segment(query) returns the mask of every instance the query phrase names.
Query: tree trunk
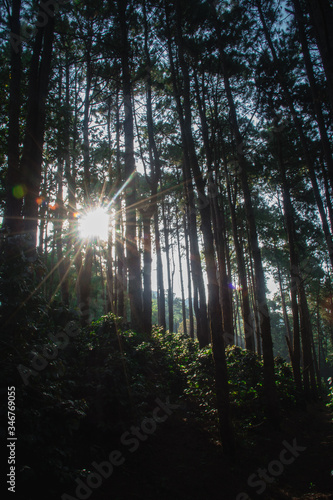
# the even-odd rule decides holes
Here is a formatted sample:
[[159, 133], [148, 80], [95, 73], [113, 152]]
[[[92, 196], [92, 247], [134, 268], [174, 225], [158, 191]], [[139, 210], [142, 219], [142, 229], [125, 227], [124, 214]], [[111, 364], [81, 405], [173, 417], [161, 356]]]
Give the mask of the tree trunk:
[[196, 155], [192, 133], [190, 95], [190, 84], [188, 70], [184, 55], [181, 22], [181, 2], [177, 0], [176, 8], [177, 14], [177, 32], [178, 54], [184, 80], [184, 137], [189, 159], [189, 163], [195, 182], [198, 194], [202, 202], [200, 209], [204, 247], [204, 252], [208, 285], [208, 310], [212, 348], [215, 367], [215, 380], [220, 434], [224, 452], [229, 455], [234, 455], [234, 443], [230, 412], [228, 378], [225, 352], [222, 317], [219, 295], [219, 287], [217, 277], [217, 270], [215, 258], [214, 241], [211, 219], [210, 204], [205, 193], [205, 182], [199, 167]]
[[[333, 161], [331, 147], [321, 106], [320, 97], [318, 93], [316, 80], [315, 77], [307, 39], [304, 24], [304, 19], [301, 6], [299, 0], [293, 0], [295, 12], [295, 17], [297, 21], [298, 29], [307, 74], [312, 96], [313, 106], [317, 121], [321, 139], [322, 147], [327, 166], [328, 173], [332, 190], [333, 188]], [[333, 15], [332, 20], [333, 22]], [[332, 41], [333, 43], [333, 36]]]
[[332, 197], [330, 192], [330, 188], [327, 176], [326, 170], [322, 162], [321, 163], [322, 171], [324, 183], [325, 193], [326, 202], [328, 213], [330, 224], [330, 229], [332, 235], [333, 233], [333, 214]]
[[134, 155], [134, 138], [133, 119], [132, 96], [132, 84], [129, 61], [128, 25], [126, 11], [128, 1], [118, 0], [118, 7], [122, 46], [121, 51], [122, 76], [124, 105], [125, 164], [125, 177], [129, 184], [126, 189], [125, 195], [126, 211], [126, 261], [128, 272], [128, 290], [130, 306], [131, 320], [131, 325], [134, 330], [140, 332], [142, 331], [142, 292], [141, 281], [140, 258], [137, 246], [136, 229], [137, 229], [136, 216], [136, 179], [134, 175], [136, 171]]
[[[19, 233], [22, 228], [22, 213], [21, 215], [23, 190], [20, 168], [20, 124], [19, 124], [21, 105], [21, 59], [22, 45], [20, 39], [20, 18], [21, 0], [13, 0], [12, 5], [12, 11], [9, 17], [9, 25], [11, 36], [11, 46], [10, 53], [11, 57], [10, 68], [9, 108], [8, 135], [8, 166], [6, 182], [6, 201], [3, 224], [12, 234]], [[14, 187], [21, 185], [21, 193], [15, 193]]]
[[[114, 282], [113, 267], [112, 248], [113, 244], [112, 239], [112, 232], [110, 229], [108, 236], [107, 256], [106, 261], [106, 283], [107, 291], [105, 309], [106, 307], [106, 312], [110, 312], [115, 313], [114, 298]], [[101, 265], [101, 275], [103, 269]]]
[[186, 212], [187, 214], [188, 207], [186, 206], [183, 216], [183, 223], [185, 243], [186, 259], [187, 268], [188, 282], [188, 291], [189, 313], [189, 332], [190, 338], [194, 339], [194, 326], [193, 305], [192, 291], [191, 280], [191, 269], [190, 260], [189, 239], [187, 221], [187, 217]]
[[232, 197], [229, 176], [226, 163], [225, 164], [225, 172], [227, 188], [229, 207], [231, 219], [233, 235], [234, 245], [236, 256], [239, 280], [241, 289], [242, 305], [242, 313], [244, 326], [245, 348], [252, 351], [255, 351], [254, 340], [253, 317], [251, 310], [249, 296], [249, 292], [244, 257], [238, 235], [238, 229], [235, 205], [233, 202]]
[[84, 265], [82, 267], [78, 278], [80, 294], [80, 306], [81, 320], [83, 325], [89, 324], [90, 320], [91, 279], [93, 259], [94, 251], [90, 242], [87, 246]]
[[[319, 188], [318, 187], [317, 180], [312, 158], [308, 146], [308, 140], [305, 134], [300, 120], [295, 108], [292, 95], [286, 83], [285, 77], [281, 70], [278, 70], [278, 79], [291, 114], [300, 140], [304, 158], [308, 171], [319, 212], [322, 222], [323, 230], [328, 249], [331, 264], [333, 268], [333, 243], [332, 236], [330, 232]], [[270, 49], [276, 67], [279, 68], [278, 59], [261, 7], [261, 0], [256, 0], [256, 2], [263, 28], [267, 43]]]
[[30, 248], [34, 251], [36, 247], [37, 227], [38, 217], [38, 207], [36, 200], [39, 195], [41, 179], [43, 152], [45, 122], [46, 106], [46, 101], [48, 93], [48, 86], [51, 69], [51, 65], [54, 31], [54, 16], [50, 16], [46, 27], [38, 27], [35, 39], [33, 51], [30, 65], [27, 110], [27, 114], [24, 143], [21, 161], [21, 167], [24, 183], [27, 190], [24, 200], [23, 214], [24, 216], [24, 232], [29, 235], [30, 240], [29, 244]]
[[[296, 385], [299, 389], [301, 388], [300, 359], [300, 343], [299, 334], [301, 334], [303, 355], [303, 381], [305, 394], [308, 398], [310, 391], [310, 376], [313, 385], [312, 389], [315, 393], [316, 387], [315, 381], [313, 381], [313, 363], [311, 353], [311, 326], [306, 297], [300, 273], [299, 259], [297, 251], [297, 243], [293, 210], [285, 168], [282, 150], [282, 144], [278, 133], [276, 134], [277, 150], [278, 160], [282, 184], [283, 204], [289, 247], [291, 282], [291, 291], [292, 307], [294, 322], [294, 337], [293, 362], [293, 368]], [[298, 291], [301, 328], [299, 333], [296, 293], [296, 289]]]
[[150, 206], [151, 214], [154, 215], [155, 243], [155, 247], [157, 262], [157, 294], [158, 316], [158, 323], [164, 330], [166, 329], [165, 306], [165, 296], [162, 258], [160, 240], [160, 235], [157, 204], [158, 188], [161, 176], [161, 167], [160, 156], [157, 147], [154, 134], [154, 124], [152, 106], [152, 82], [151, 73], [152, 65], [149, 48], [149, 31], [146, 8], [145, 0], [143, 2], [144, 21], [145, 41], [144, 45], [145, 49], [146, 67], [146, 90], [147, 112], [147, 126], [149, 145], [150, 171], [152, 172], [148, 181], [151, 186], [151, 193]]
[[207, 170], [210, 175], [210, 180], [208, 188], [210, 190], [209, 195], [209, 201], [211, 208], [212, 219], [214, 230], [215, 246], [216, 244], [219, 267], [219, 278], [220, 295], [222, 310], [224, 337], [226, 344], [234, 345], [234, 336], [232, 316], [232, 306], [230, 299], [226, 266], [224, 232], [223, 221], [221, 215], [222, 211], [218, 204], [218, 186], [214, 183], [212, 170], [213, 162], [209, 138], [209, 134], [204, 103], [204, 98], [201, 100], [200, 90], [195, 70], [194, 77], [197, 102], [199, 110], [204, 147], [207, 165]]
[[[115, 206], [115, 236], [116, 240], [115, 244], [116, 266], [116, 276], [115, 299], [115, 309], [118, 316], [124, 318], [125, 314], [125, 309], [124, 292], [125, 286], [124, 259], [125, 261], [124, 252], [124, 242], [122, 232], [122, 218], [121, 197], [119, 193], [114, 202]], [[119, 91], [117, 87], [116, 96], [116, 172], [117, 176], [115, 184], [115, 190], [117, 194], [122, 182], [121, 168], [120, 137], [120, 127], [119, 104]]]
[[321, 56], [327, 81], [328, 96], [330, 101], [331, 111], [331, 117], [333, 117], [333, 35], [332, 31], [333, 21], [333, 16], [332, 7], [329, 0], [307, 0], [307, 2], [313, 26], [314, 26], [317, 43]]
[[89, 30], [87, 39], [86, 54], [85, 53], [86, 61], [86, 69], [85, 92], [84, 105], [83, 128], [83, 156], [84, 178], [84, 189], [85, 201], [88, 206], [89, 202], [89, 197], [91, 188], [90, 183], [91, 176], [90, 167], [91, 169], [90, 160], [89, 128], [90, 106], [90, 94], [92, 78], [91, 59], [91, 46], [92, 42], [91, 38], [92, 36], [90, 28]]
[[146, 334], [150, 335], [152, 330], [152, 287], [151, 283], [152, 267], [152, 254], [151, 231], [151, 223], [153, 212], [151, 205], [149, 204], [146, 210], [142, 209], [144, 236], [143, 234], [144, 242], [144, 255], [143, 259], [144, 263], [143, 272], [143, 320], [144, 322], [143, 327]]
[[225, 88], [230, 111], [229, 118], [234, 136], [237, 150], [238, 172], [244, 197], [246, 218], [248, 225], [250, 237], [250, 244], [255, 270], [255, 288], [260, 320], [260, 329], [262, 340], [262, 345], [264, 364], [264, 390], [267, 414], [271, 422], [277, 423], [279, 420], [279, 406], [275, 382], [273, 347], [270, 320], [266, 297], [266, 288], [260, 249], [258, 241], [257, 231], [247, 173], [247, 162], [243, 150], [244, 142], [239, 129], [236, 109], [230, 84], [229, 76], [225, 63], [226, 57], [224, 52], [218, 16], [215, 8], [211, 2], [212, 10], [212, 15], [217, 37]]
[[165, 203], [162, 199], [162, 207], [163, 225], [164, 231], [165, 249], [167, 265], [168, 292], [168, 314], [169, 318], [168, 321], [169, 331], [172, 332], [174, 331], [174, 325], [173, 302], [173, 291], [171, 275], [171, 262], [170, 247], [169, 236], [170, 228], [169, 230], [170, 224], [170, 220], [169, 215], [170, 217], [169, 205], [168, 208], [168, 217], [166, 216], [165, 211]]
[[186, 202], [188, 205], [188, 221], [190, 248], [191, 273], [193, 284], [193, 302], [195, 314], [197, 322], [197, 336], [201, 348], [210, 343], [207, 311], [206, 296], [201, 263], [201, 258], [199, 248], [197, 228], [197, 212], [195, 204], [190, 164], [188, 138], [186, 135], [186, 128], [183, 111], [180, 97], [173, 58], [168, 8], [165, 4], [168, 49], [173, 86], [174, 95], [176, 100], [178, 116], [179, 118], [184, 154], [183, 163], [183, 174], [185, 189]]
[[181, 294], [182, 311], [183, 325], [183, 332], [186, 336], [187, 334], [186, 311], [185, 296], [184, 289], [183, 268], [182, 263], [181, 246], [180, 242], [179, 211], [177, 203], [176, 205], [176, 227], [177, 247], [178, 251], [179, 269], [180, 276]]
[[63, 222], [66, 213], [63, 201], [63, 167], [64, 163], [62, 158], [58, 158], [58, 167], [57, 178], [58, 188], [56, 200], [56, 206], [55, 215], [57, 219], [54, 225], [54, 229], [56, 236], [56, 240], [57, 262], [62, 302], [68, 307], [69, 303], [69, 289], [68, 276], [69, 268], [66, 267], [65, 258], [63, 254]]

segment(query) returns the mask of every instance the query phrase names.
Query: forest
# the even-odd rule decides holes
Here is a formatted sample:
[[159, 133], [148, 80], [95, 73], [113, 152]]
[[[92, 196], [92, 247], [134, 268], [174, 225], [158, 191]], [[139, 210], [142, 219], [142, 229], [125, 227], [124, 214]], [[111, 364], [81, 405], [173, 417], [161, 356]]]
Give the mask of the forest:
[[4, 454], [2, 488], [5, 496], [25, 500], [131, 500], [174, 500], [333, 499], [333, 0], [4, 0], [0, 1], [0, 210], [1, 432]]

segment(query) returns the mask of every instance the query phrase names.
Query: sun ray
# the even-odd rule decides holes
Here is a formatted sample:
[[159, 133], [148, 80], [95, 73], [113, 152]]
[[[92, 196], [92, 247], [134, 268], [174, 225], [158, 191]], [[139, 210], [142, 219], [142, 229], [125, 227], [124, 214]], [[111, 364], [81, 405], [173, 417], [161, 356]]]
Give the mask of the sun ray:
[[84, 239], [88, 239], [95, 238], [106, 241], [108, 239], [109, 225], [109, 215], [106, 208], [102, 206], [97, 206], [86, 212], [81, 215], [78, 220], [78, 224], [79, 236]]

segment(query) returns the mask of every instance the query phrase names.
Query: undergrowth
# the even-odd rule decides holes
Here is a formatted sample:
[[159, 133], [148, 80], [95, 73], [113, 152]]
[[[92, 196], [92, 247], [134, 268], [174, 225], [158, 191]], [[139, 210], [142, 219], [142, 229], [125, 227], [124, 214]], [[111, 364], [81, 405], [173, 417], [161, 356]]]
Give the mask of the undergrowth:
[[[62, 349], [55, 345], [48, 333], [59, 333], [58, 320], [50, 321], [48, 330], [43, 325], [27, 343], [25, 348], [12, 356], [11, 365], [5, 365], [5, 370], [14, 369], [17, 389], [17, 411], [22, 422], [18, 427], [21, 455], [20, 482], [27, 487], [41, 475], [50, 485], [49, 498], [55, 497], [76, 477], [84, 476], [92, 460], [103, 460], [112, 447], [119, 446], [119, 436], [131, 425], [141, 422], [156, 406], [155, 399], [170, 396], [173, 402], [186, 399], [193, 417], [212, 429], [216, 428], [216, 411], [214, 383], [214, 367], [211, 348], [199, 349], [198, 343], [183, 335], [166, 332], [156, 326], [150, 336], [134, 332], [110, 313], [82, 329], [77, 323], [78, 334], [70, 338], [68, 344]], [[227, 347], [226, 352], [229, 377], [231, 405], [236, 432], [243, 434], [252, 426], [263, 420], [263, 364], [256, 354], [237, 347]], [[281, 359], [276, 359], [276, 375], [281, 404], [286, 407], [295, 403], [291, 367]], [[39, 354], [56, 348], [56, 356], [41, 370], [28, 378], [28, 384], [24, 384], [16, 370], [19, 363], [29, 366], [32, 351]], [[74, 312], [64, 311], [62, 329], [68, 321], [76, 324], [78, 320]], [[47, 450], [47, 460], [40, 460]], [[6, 372], [5, 380], [11, 378]], [[54, 307], [53, 316], [57, 314]]]

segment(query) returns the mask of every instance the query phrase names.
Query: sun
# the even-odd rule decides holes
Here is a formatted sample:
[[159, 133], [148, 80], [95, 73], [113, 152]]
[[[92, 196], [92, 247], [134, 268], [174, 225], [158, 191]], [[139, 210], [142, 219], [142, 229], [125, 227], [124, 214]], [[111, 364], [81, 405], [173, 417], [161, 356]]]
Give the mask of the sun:
[[105, 208], [99, 206], [88, 211], [82, 214], [79, 218], [79, 234], [81, 238], [86, 239], [90, 239], [95, 238], [106, 241], [108, 239], [109, 225], [109, 216]]

